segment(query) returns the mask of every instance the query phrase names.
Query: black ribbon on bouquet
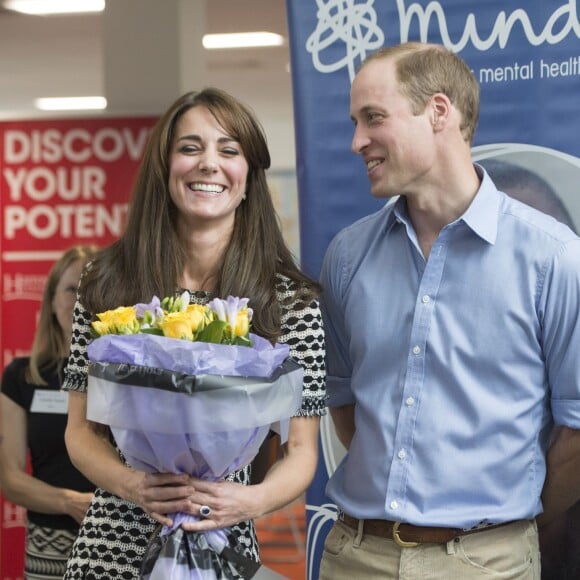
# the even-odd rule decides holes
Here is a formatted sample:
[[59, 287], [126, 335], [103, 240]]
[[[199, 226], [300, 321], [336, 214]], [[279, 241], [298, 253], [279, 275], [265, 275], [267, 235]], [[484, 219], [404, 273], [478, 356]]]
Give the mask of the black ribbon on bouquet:
[[262, 565], [242, 554], [240, 544], [236, 542], [233, 534], [229, 531], [229, 543], [219, 554], [209, 546], [202, 532], [191, 532], [178, 528], [168, 534], [160, 535], [161, 525], [155, 532], [142, 561], [140, 576], [140, 580], [201, 579], [215, 578], [217, 580], [242, 580], [251, 579]]

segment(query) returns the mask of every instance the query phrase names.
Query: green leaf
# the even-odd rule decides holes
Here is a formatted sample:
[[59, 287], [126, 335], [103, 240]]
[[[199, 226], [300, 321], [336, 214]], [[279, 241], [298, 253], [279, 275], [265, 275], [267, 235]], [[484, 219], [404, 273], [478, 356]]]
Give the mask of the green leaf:
[[225, 321], [215, 320], [208, 325], [197, 335], [196, 340], [201, 342], [216, 343], [218, 344], [221, 343], [224, 331], [227, 324]]
[[236, 336], [232, 342], [233, 345], [251, 347], [253, 344], [251, 340], [249, 338], [245, 337], [241, 337], [237, 337]]
[[141, 328], [140, 333], [146, 334], [150, 334], [154, 335], [163, 336], [163, 334], [162, 330], [158, 328], [151, 327], [149, 328]]

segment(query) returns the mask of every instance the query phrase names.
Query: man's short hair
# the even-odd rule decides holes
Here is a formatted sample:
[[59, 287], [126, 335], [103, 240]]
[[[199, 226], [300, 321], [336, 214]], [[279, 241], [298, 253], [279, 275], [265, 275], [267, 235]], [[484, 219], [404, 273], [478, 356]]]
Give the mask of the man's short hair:
[[466, 142], [472, 144], [479, 117], [479, 85], [472, 71], [463, 60], [451, 51], [440, 45], [415, 42], [409, 42], [380, 49], [370, 55], [362, 62], [361, 69], [370, 62], [381, 59], [393, 59], [401, 93], [410, 100], [414, 114], [421, 114], [432, 96], [437, 93], [445, 94], [461, 115], [461, 132]]

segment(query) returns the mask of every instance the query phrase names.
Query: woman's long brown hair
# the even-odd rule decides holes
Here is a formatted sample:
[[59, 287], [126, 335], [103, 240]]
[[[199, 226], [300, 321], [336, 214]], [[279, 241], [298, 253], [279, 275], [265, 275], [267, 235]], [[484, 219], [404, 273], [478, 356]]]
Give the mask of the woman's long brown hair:
[[252, 325], [255, 332], [273, 341], [280, 335], [281, 313], [276, 294], [277, 273], [289, 278], [303, 304], [309, 304], [320, 291], [319, 285], [301, 272], [285, 242], [267, 183], [265, 170], [270, 167], [270, 157], [263, 129], [251, 110], [226, 92], [212, 87], [199, 92], [190, 92], [179, 98], [160, 119], [153, 130], [137, 176], [129, 208], [125, 232], [119, 240], [100, 254], [83, 278], [81, 289], [81, 301], [90, 312], [95, 313], [119, 306], [148, 301], [155, 295], [161, 297], [174, 294], [184, 271], [186, 256], [176, 228], [177, 209], [168, 192], [169, 159], [177, 124], [182, 115], [194, 106], [206, 107], [224, 130], [239, 142], [249, 167], [245, 199], [236, 210], [233, 234], [225, 253], [219, 279], [214, 290], [217, 297], [232, 295], [249, 298], [254, 314]]

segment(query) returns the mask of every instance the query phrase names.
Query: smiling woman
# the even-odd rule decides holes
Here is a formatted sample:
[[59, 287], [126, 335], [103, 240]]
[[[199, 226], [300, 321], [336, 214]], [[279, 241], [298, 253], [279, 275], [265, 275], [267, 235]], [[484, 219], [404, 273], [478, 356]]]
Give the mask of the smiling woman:
[[[147, 545], [155, 540], [159, 524], [171, 527], [173, 515], [178, 511], [199, 520], [181, 524], [186, 532], [232, 529], [232, 550], [244, 558], [260, 562], [253, 519], [274, 511], [301, 496], [313, 477], [317, 461], [319, 417], [325, 414], [324, 336], [318, 300], [319, 286], [300, 271], [284, 241], [264, 173], [271, 163], [263, 129], [251, 110], [226, 92], [211, 88], [181, 96], [158, 121], [144, 155], [129, 207], [126, 230], [117, 242], [102, 252], [84, 274], [75, 311], [74, 335], [63, 388], [71, 392], [67, 442], [74, 463], [98, 488], [74, 547], [65, 578], [109, 579], [114, 576], [129, 579], [138, 578]], [[283, 455], [260, 481], [252, 485], [249, 465], [235, 470], [219, 481], [207, 481], [175, 470], [170, 473], [150, 473], [128, 467], [107, 427], [87, 419], [88, 352], [93, 346], [90, 324], [95, 314], [128, 304], [149, 303], [153, 296], [180, 296], [186, 289], [191, 303], [208, 304], [212, 299], [239, 296], [247, 297], [253, 309], [252, 332], [273, 344], [286, 343], [291, 357], [303, 368], [303, 381], [299, 383], [300, 405], [293, 411]]]
[[217, 227], [217, 219], [226, 234], [233, 228], [235, 211], [245, 196], [248, 163], [244, 156], [239, 142], [224, 130], [210, 111], [203, 107], [195, 107], [183, 114], [176, 127], [176, 137], [170, 156], [169, 189], [171, 198], [178, 209], [178, 228], [189, 228], [189, 222], [199, 220], [214, 220], [212, 227]]

